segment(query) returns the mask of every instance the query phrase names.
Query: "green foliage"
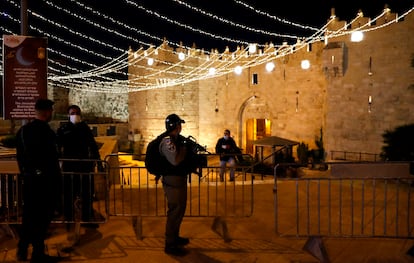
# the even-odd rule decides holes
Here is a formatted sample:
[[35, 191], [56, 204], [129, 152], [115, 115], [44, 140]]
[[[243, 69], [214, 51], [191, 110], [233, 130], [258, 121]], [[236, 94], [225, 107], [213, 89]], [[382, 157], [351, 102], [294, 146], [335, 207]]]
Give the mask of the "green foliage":
[[382, 147], [382, 151], [381, 156], [384, 160], [393, 161], [414, 161], [414, 124], [409, 124], [411, 125], [406, 125], [400, 126], [391, 131], [389, 130], [385, 131], [382, 136], [383, 136], [383, 141], [385, 145]]
[[11, 148], [15, 148], [16, 146], [16, 136], [14, 135], [8, 135], [6, 136], [0, 140], [0, 142], [4, 147]]

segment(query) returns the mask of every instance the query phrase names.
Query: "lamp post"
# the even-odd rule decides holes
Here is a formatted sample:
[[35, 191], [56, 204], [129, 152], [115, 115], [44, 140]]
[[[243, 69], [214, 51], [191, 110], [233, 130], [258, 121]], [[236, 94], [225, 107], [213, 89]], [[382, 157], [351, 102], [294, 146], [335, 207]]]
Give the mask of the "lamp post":
[[28, 22], [27, 5], [27, 0], [21, 0], [21, 8], [20, 12], [21, 20], [21, 35], [25, 35], [24, 36], [28, 35]]

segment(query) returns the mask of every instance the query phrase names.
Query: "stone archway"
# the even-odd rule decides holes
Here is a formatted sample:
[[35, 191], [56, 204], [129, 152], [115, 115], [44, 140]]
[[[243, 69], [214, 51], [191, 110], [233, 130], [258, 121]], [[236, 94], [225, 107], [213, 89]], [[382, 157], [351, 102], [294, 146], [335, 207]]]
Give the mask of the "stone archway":
[[258, 97], [255, 95], [253, 95], [245, 100], [241, 105], [239, 109], [237, 117], [238, 121], [238, 134], [237, 143], [239, 147], [242, 147], [243, 143], [243, 133], [244, 135], [243, 128], [243, 115], [244, 111], [246, 108], [251, 102], [252, 101]]
[[246, 153], [254, 153], [249, 151], [249, 145], [252, 146], [252, 142], [263, 137], [271, 135], [271, 129], [269, 128], [267, 133], [265, 134], [259, 130], [264, 127], [262, 125], [265, 121], [270, 127], [272, 120], [270, 117], [270, 110], [266, 102], [261, 99], [258, 96], [254, 95], [245, 100], [242, 104], [239, 109], [238, 116], [238, 132], [237, 143], [239, 147], [243, 148]]

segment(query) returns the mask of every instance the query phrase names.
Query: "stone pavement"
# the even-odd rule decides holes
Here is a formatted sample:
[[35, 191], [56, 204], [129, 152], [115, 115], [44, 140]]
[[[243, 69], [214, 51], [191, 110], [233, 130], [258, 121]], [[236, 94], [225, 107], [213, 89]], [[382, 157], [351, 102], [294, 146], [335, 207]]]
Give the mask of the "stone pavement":
[[[63, 256], [63, 261], [74, 262], [118, 263], [125, 262], [161, 262], [165, 263], [180, 262], [239, 262], [243, 263], [274, 262], [296, 262], [308, 263], [325, 261], [335, 263], [364, 262], [368, 263], [381, 262], [414, 262], [414, 257], [408, 254], [409, 249], [414, 246], [414, 240], [406, 239], [354, 238], [322, 238], [327, 256], [321, 260], [304, 249], [307, 240], [303, 238], [284, 238], [276, 236], [274, 228], [273, 189], [273, 180], [266, 180], [254, 186], [254, 211], [251, 217], [226, 219], [229, 234], [232, 241], [226, 243], [218, 232], [212, 231], [213, 218], [202, 218], [186, 217], [183, 222], [181, 235], [191, 238], [191, 243], [187, 246], [189, 253], [185, 257], [178, 257], [167, 255], [163, 252], [164, 242], [163, 237], [165, 218], [143, 218], [143, 240], [138, 240], [135, 236], [131, 217], [110, 217], [108, 221], [96, 229], [81, 228], [81, 240], [78, 245], [71, 247], [71, 235], [67, 234], [64, 226], [56, 225], [51, 228], [51, 236], [47, 241], [49, 254]], [[16, 244], [18, 240], [3, 235], [0, 245], [0, 262], [15, 262]]]

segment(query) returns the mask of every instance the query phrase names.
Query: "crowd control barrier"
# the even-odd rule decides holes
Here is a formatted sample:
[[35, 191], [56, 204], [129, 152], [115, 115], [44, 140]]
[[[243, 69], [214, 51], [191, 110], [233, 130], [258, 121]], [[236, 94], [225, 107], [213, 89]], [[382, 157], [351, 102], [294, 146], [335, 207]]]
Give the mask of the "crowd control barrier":
[[[60, 163], [73, 164], [77, 166], [83, 166], [96, 167], [90, 172], [69, 172], [62, 170], [60, 180], [60, 185], [55, 186], [60, 190], [59, 200], [52, 223], [57, 224], [66, 224], [72, 228], [73, 239], [75, 243], [79, 242], [80, 234], [80, 226], [83, 224], [101, 224], [106, 222], [108, 218], [108, 195], [107, 170], [108, 166], [106, 162], [99, 160], [86, 160], [60, 159]], [[22, 193], [22, 184], [25, 182], [21, 176], [15, 159], [8, 159], [6, 160], [0, 160], [0, 225], [7, 230], [8, 235], [15, 238], [16, 234], [13, 226], [22, 223], [22, 207], [24, 204], [24, 199]], [[79, 189], [79, 194], [67, 194], [76, 192], [74, 188]], [[90, 209], [85, 208], [89, 202]], [[97, 170], [98, 164], [102, 169]]]
[[[224, 218], [233, 217], [248, 217], [252, 215], [253, 209], [253, 180], [254, 176], [249, 172], [250, 167], [238, 166], [235, 173], [236, 177], [234, 181], [229, 181], [229, 170], [226, 171], [227, 179], [221, 182], [219, 174], [220, 167], [214, 166], [201, 167], [196, 173], [191, 174], [188, 178], [188, 189], [186, 217], [208, 217], [213, 218], [213, 228], [228, 241], [227, 223]], [[142, 237], [142, 220], [146, 217], [165, 217], [167, 213], [167, 204], [162, 185], [162, 178], [157, 182], [155, 176], [147, 172], [143, 162], [138, 161], [132, 166], [128, 161], [123, 166], [122, 155], [117, 157], [121, 160], [119, 166], [109, 166], [108, 170], [110, 187], [108, 195], [109, 197], [109, 216], [124, 216], [133, 218], [133, 225], [136, 235], [140, 240]], [[113, 154], [107, 158], [118, 156]], [[127, 155], [123, 156], [127, 158], [131, 158]]]
[[414, 178], [410, 173], [410, 163], [350, 162], [333, 163], [325, 163], [320, 167], [327, 170], [324, 177], [317, 176], [310, 176], [290, 178], [278, 176], [284, 170], [293, 170], [308, 169], [296, 164], [279, 164], [274, 167], [274, 193], [275, 231], [278, 236], [287, 237], [304, 237], [308, 239], [304, 248], [310, 252], [322, 262], [328, 262], [328, 256], [322, 242], [322, 237], [332, 237], [345, 238], [349, 237], [382, 238], [395, 238], [412, 239], [414, 235]]

